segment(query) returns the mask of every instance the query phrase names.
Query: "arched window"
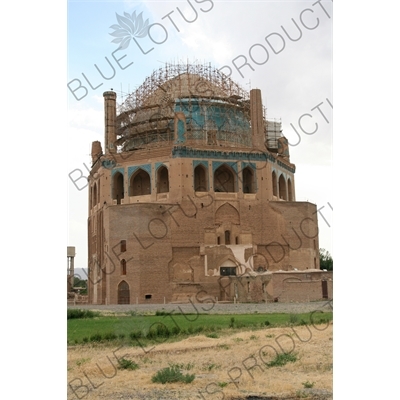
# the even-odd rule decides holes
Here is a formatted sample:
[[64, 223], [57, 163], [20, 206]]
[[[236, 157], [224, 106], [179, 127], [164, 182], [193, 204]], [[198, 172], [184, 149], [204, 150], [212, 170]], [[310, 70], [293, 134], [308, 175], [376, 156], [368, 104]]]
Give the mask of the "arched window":
[[130, 291], [128, 283], [125, 281], [121, 281], [119, 285], [118, 286], [118, 304], [130, 304]]
[[230, 245], [230, 231], [228, 230], [226, 231], [225, 232], [225, 243], [226, 245]]
[[288, 178], [288, 183], [287, 181], [288, 187], [288, 200], [290, 201], [294, 201], [293, 193], [293, 189], [291, 180], [292, 179]]
[[124, 179], [123, 175], [119, 172], [116, 172], [113, 177], [113, 185], [112, 198], [117, 200], [117, 204], [121, 204], [121, 199], [125, 198], [124, 197]]
[[121, 267], [121, 275], [126, 275], [126, 260], [124, 259], [122, 259], [120, 263]]
[[158, 169], [157, 174], [157, 193], [165, 193], [169, 192], [169, 180], [168, 169], [164, 166], [162, 166]]
[[285, 200], [287, 200], [287, 196], [286, 183], [285, 179], [282, 174], [281, 176], [280, 174], [279, 181], [279, 198]]
[[144, 195], [151, 194], [151, 183], [149, 174], [145, 171], [141, 169], [137, 170], [132, 176], [130, 180], [130, 196], [139, 196]]
[[254, 175], [253, 170], [249, 167], [245, 167], [242, 172], [243, 192], [246, 193], [255, 193], [255, 188]]
[[194, 189], [195, 191], [204, 192], [208, 191], [208, 187], [207, 172], [205, 167], [201, 165], [198, 165], [194, 170]]
[[224, 164], [217, 169], [214, 174], [214, 192], [235, 192], [237, 191], [235, 175], [231, 168]]
[[97, 186], [95, 182], [93, 187], [92, 202], [92, 207], [94, 207], [97, 203]]
[[272, 174], [272, 184], [273, 192], [273, 196], [276, 196], [277, 198], [278, 194], [277, 179], [275, 171], [273, 171]]

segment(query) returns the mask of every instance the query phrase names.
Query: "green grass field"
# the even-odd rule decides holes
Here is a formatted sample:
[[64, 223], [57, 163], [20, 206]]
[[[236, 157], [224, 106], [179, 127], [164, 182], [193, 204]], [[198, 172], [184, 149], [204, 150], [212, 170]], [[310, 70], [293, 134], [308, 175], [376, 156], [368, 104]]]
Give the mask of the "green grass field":
[[203, 333], [217, 332], [221, 334], [240, 330], [259, 329], [272, 327], [296, 325], [325, 324], [333, 318], [333, 312], [316, 313], [292, 314], [275, 313], [271, 314], [263, 314], [259, 313], [234, 315], [200, 314], [185, 314], [145, 315], [97, 316], [86, 318], [68, 319], [67, 323], [68, 329], [68, 344], [76, 344], [97, 342], [118, 341], [135, 345], [137, 337], [142, 342], [179, 340], [188, 336]]

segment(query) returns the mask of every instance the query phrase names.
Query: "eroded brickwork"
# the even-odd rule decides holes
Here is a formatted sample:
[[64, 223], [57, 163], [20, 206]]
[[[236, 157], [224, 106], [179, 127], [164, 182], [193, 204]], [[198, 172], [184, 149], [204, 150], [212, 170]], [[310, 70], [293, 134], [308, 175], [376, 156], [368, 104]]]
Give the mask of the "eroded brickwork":
[[[89, 301], [96, 304], [153, 303], [195, 301], [210, 297], [222, 301], [281, 301], [312, 300], [322, 298], [322, 278], [319, 272], [317, 207], [312, 203], [295, 201], [294, 167], [286, 150], [284, 155], [265, 144], [270, 142], [259, 90], [251, 91], [248, 101], [201, 77], [196, 80], [193, 74], [182, 74], [172, 79], [174, 86], [168, 80], [161, 84], [140, 103], [140, 107], [129, 109], [125, 104], [117, 114], [115, 92], [105, 92], [105, 154], [99, 142], [93, 142], [92, 158], [93, 164], [90, 177], [88, 232], [89, 254]], [[204, 90], [196, 94], [193, 82], [208, 83], [211, 95], [205, 95]], [[291, 271], [298, 277], [283, 284], [280, 276]], [[306, 270], [316, 279], [311, 279], [297, 272]], [[157, 109], [158, 115], [148, 113], [152, 107]], [[181, 92], [175, 86], [178, 79], [181, 84]]]

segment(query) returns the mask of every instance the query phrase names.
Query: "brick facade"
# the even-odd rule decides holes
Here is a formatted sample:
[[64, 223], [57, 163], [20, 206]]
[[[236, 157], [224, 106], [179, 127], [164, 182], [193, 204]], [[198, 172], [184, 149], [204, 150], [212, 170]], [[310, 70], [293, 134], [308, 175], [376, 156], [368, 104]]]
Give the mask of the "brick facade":
[[[321, 297], [321, 274], [319, 270], [319, 255], [317, 209], [315, 204], [295, 201], [295, 166], [289, 161], [288, 150], [284, 153], [266, 146], [268, 135], [264, 128], [267, 124], [262, 111], [261, 92], [255, 89], [250, 92], [249, 101], [241, 103], [229, 91], [207, 81], [204, 76], [183, 74], [168, 80], [147, 95], [137, 108], [121, 107], [117, 116], [115, 92], [105, 92], [105, 154], [99, 142], [94, 142], [92, 149], [92, 170], [90, 176], [88, 230], [89, 256], [89, 302], [96, 304], [180, 302], [189, 300], [198, 301], [210, 297], [225, 301], [268, 301], [312, 300]], [[171, 105], [164, 114], [158, 110], [156, 125], [149, 110], [164, 101], [169, 92]], [[200, 81], [214, 89], [214, 96], [194, 95]], [[278, 271], [291, 271], [300, 278], [283, 282], [281, 276], [288, 273]], [[175, 82], [180, 79], [180, 92], [171, 89], [171, 81]], [[305, 270], [313, 276], [313, 280], [296, 272]], [[196, 105], [181, 107], [191, 97]], [[276, 295], [283, 284], [281, 294]]]

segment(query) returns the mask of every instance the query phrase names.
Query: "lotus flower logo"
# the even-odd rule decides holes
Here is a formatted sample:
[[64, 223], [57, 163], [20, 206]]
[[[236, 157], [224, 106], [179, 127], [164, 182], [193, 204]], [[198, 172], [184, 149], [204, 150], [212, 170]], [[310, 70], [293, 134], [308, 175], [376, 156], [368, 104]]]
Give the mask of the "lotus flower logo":
[[124, 16], [118, 15], [116, 12], [116, 17], [119, 24], [115, 24], [109, 27], [115, 31], [109, 34], [117, 38], [113, 40], [112, 39], [112, 43], [119, 43], [119, 48], [116, 50], [125, 49], [129, 46], [130, 42], [133, 37], [140, 38], [145, 37], [148, 33], [149, 19], [143, 20], [142, 12], [137, 16], [135, 10], [131, 16], [128, 12], [124, 12]]

